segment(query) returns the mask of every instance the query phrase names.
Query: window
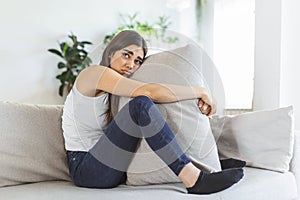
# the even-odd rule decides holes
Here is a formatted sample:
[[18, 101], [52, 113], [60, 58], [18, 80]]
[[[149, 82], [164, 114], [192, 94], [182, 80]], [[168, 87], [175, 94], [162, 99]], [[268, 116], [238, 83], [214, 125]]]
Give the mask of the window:
[[226, 96], [226, 109], [252, 109], [254, 68], [254, 47], [255, 25], [255, 0], [215, 0], [214, 7], [213, 34], [213, 59], [222, 79]]

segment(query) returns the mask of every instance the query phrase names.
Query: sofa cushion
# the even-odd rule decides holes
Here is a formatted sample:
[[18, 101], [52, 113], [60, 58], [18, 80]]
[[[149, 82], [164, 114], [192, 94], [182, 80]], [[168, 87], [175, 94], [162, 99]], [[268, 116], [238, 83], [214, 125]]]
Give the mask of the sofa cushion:
[[[211, 172], [220, 170], [220, 166], [215, 141], [211, 131], [208, 117], [201, 113], [197, 105], [198, 99], [180, 101], [175, 103], [160, 104], [156, 104], [170, 127], [173, 131], [179, 143], [186, 154], [198, 167], [205, 171]], [[202, 86], [206, 87], [206, 82], [202, 74], [203, 64], [203, 60], [204, 54], [199, 47], [190, 44], [170, 51], [166, 51], [149, 56], [138, 71], [134, 73], [131, 78], [145, 82], [153, 83], [164, 83], [184, 85], [188, 86], [193, 85]], [[127, 174], [127, 184], [132, 185], [139, 185], [174, 182], [179, 182], [179, 179], [157, 155], [153, 152], [143, 138], [139, 147], [129, 167]], [[119, 110], [129, 99], [121, 96]]]
[[66, 158], [62, 133], [61, 122], [62, 106], [54, 106], [22, 104], [10, 102], [0, 102], [0, 134], [1, 138], [0, 143], [0, 186], [4, 186], [13, 185], [31, 182], [36, 182], [50, 180], [69, 180], [68, 169], [66, 163]]
[[294, 134], [293, 131], [293, 110], [292, 106], [271, 110], [258, 111], [231, 116], [213, 116], [210, 120], [213, 133], [217, 142], [220, 158], [235, 158], [245, 160], [249, 166], [272, 170], [280, 172], [286, 172], [289, 170], [289, 166], [293, 153]]
[[295, 200], [297, 195], [296, 184], [293, 174], [289, 172], [285, 173], [279, 173], [272, 171], [249, 168], [245, 168], [245, 176], [239, 183], [221, 192], [208, 195], [202, 195], [186, 194], [186, 190], [183, 185], [178, 183], [174, 184], [149, 185], [145, 186], [133, 186], [121, 185], [116, 188], [110, 189], [92, 189], [77, 187], [70, 182], [52, 181], [0, 188], [0, 195], [1, 199], [16, 200], [30, 199], [31, 200], [51, 200], [55, 199], [64, 200], [80, 200], [84, 199], [97, 200], [103, 199], [116, 200], [130, 200], [134, 199], [143, 200], [166, 199], [179, 200], [261, 200], [269, 199], [274, 200]]
[[294, 144], [294, 148], [293, 157], [290, 166], [291, 171], [295, 176], [297, 184], [298, 192], [298, 196], [300, 199], [300, 132], [299, 130], [295, 130], [294, 133], [295, 133]]

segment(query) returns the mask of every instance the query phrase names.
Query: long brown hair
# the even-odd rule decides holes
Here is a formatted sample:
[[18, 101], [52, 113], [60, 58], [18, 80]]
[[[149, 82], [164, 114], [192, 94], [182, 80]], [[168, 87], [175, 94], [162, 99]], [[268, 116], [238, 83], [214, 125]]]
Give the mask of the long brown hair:
[[[144, 53], [144, 57], [146, 56], [147, 52], [147, 46], [146, 42], [142, 36], [138, 33], [136, 31], [128, 30], [124, 30], [115, 36], [106, 47], [102, 55], [102, 59], [101, 60], [100, 65], [105, 66], [110, 68], [111, 66], [110, 65], [111, 57], [115, 52], [124, 48], [131, 45], [135, 45], [142, 48]], [[106, 117], [107, 125], [111, 122], [113, 118], [112, 107], [111, 98], [111, 94], [109, 94], [108, 97], [108, 108], [106, 112], [105, 111]]]

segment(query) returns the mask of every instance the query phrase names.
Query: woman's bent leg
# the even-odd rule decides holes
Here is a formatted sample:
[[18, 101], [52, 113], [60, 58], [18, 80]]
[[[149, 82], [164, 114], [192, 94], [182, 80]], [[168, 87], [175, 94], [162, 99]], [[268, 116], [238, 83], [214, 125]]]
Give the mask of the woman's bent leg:
[[[189, 173], [194, 174], [196, 177], [194, 186], [187, 188], [189, 193], [198, 194], [208, 194], [221, 191], [231, 186], [239, 181], [243, 176], [243, 169], [239, 168], [228, 169], [223, 171], [209, 174], [203, 172], [199, 172], [189, 160], [184, 153], [178, 143], [173, 133], [161, 115], [158, 109], [148, 97], [139, 97], [128, 103], [129, 108], [128, 109], [132, 120], [126, 121], [129, 123], [129, 127], [137, 127], [141, 130], [140, 132], [136, 131], [125, 130], [127, 134], [139, 134], [132, 136], [140, 137], [144, 137], [151, 148], [170, 168], [176, 175], [182, 175], [181, 171], [186, 171], [183, 169], [188, 169]], [[185, 181], [186, 186], [191, 181]]]
[[130, 121], [131, 126], [137, 127], [141, 131], [130, 132], [129, 130], [127, 134], [140, 134], [132, 136], [139, 137], [144, 137], [148, 144], [151, 148], [169, 167], [177, 176], [185, 165], [189, 163], [190, 161], [184, 153], [177, 141], [172, 131], [162, 116], [158, 108], [148, 97], [144, 96], [140, 96], [129, 102], [128, 107], [129, 113], [131, 117], [132, 121]]
[[[148, 97], [141, 96], [132, 100], [121, 109], [109, 126], [105, 131], [105, 133], [87, 154], [83, 158], [76, 168], [73, 178], [78, 180], [77, 185], [87, 187], [106, 188], [115, 187], [123, 181], [127, 170], [136, 150], [137, 144], [143, 136], [151, 148], [170, 168], [177, 176], [190, 161], [186, 156], [179, 145], [173, 133], [168, 126], [155, 105]], [[210, 175], [201, 173], [198, 179], [196, 185], [188, 189], [189, 193], [209, 193], [219, 191], [228, 187], [238, 180], [242, 172], [239, 171], [235, 178], [229, 182], [225, 180], [226, 185], [223, 184], [211, 190], [202, 190], [203, 185], [213, 185], [215, 182], [224, 181], [223, 177], [231, 179], [229, 176], [234, 175], [238, 172], [232, 171], [229, 173], [222, 173]]]
[[125, 105], [115, 117], [106, 130], [104, 134], [89, 152], [84, 157], [78, 165], [74, 178], [74, 179], [78, 179], [78, 185], [86, 187], [107, 188], [117, 186], [123, 180], [129, 165], [136, 151], [137, 146], [141, 138], [144, 137], [150, 146], [158, 155], [171, 169], [177, 176], [184, 166], [190, 161], [183, 152], [178, 144], [174, 135], [168, 126], [155, 105], [148, 97], [141, 96], [135, 98]]

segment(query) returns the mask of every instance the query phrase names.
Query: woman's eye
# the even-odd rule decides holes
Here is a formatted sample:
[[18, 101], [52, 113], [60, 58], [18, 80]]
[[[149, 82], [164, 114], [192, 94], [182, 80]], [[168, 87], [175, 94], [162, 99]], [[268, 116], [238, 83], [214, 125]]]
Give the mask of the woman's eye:
[[135, 64], [140, 65], [142, 64], [142, 61], [138, 60], [135, 60]]
[[123, 55], [125, 58], [129, 58], [131, 56], [127, 53], [123, 53]]

